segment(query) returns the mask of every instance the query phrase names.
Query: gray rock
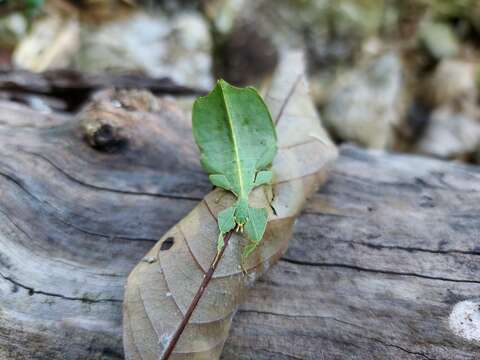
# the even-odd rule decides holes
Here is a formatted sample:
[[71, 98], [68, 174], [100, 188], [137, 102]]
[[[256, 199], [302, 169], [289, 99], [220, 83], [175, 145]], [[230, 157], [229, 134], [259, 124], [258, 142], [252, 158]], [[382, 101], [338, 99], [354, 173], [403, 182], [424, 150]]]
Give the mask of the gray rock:
[[211, 0], [207, 2], [206, 1], [203, 9], [205, 14], [210, 20], [218, 33], [224, 35], [231, 33], [234, 29], [235, 23], [247, 5], [251, 6], [248, 0]]
[[451, 102], [466, 102], [475, 103], [477, 96], [476, 71], [477, 65], [471, 62], [457, 60], [445, 59], [440, 62], [426, 84], [426, 88], [422, 96], [426, 100], [427, 104], [433, 108], [444, 105]]
[[401, 60], [396, 53], [387, 53], [376, 60], [342, 77], [332, 91], [327, 102], [323, 115], [327, 126], [334, 134], [338, 138], [345, 141], [351, 141], [370, 148], [386, 148], [393, 143], [393, 128], [400, 123], [405, 111]]
[[13, 48], [22, 37], [26, 35], [27, 29], [27, 22], [23, 16], [17, 13], [14, 13], [7, 16], [0, 18], [0, 47], [5, 48]]
[[80, 25], [78, 19], [74, 16], [66, 16], [59, 12], [52, 12], [45, 16], [36, 20], [28, 34], [18, 43], [12, 57], [12, 62], [19, 68], [26, 69], [36, 72], [70, 67], [74, 54], [78, 51], [80, 35]]
[[152, 76], [158, 77], [167, 76], [180, 84], [203, 88], [209, 88], [213, 83], [211, 72], [212, 63], [211, 58], [211, 40], [208, 27], [202, 16], [196, 13], [187, 11], [177, 13], [172, 17], [158, 11], [153, 14], [139, 12], [127, 18], [96, 27], [84, 28], [82, 32], [82, 47], [75, 59], [75, 65], [80, 71], [97, 72], [107, 70], [119, 72], [132, 71], [140, 71]]
[[430, 121], [424, 135], [417, 145], [416, 150], [421, 153], [442, 158], [457, 158], [474, 152], [480, 146], [480, 123], [474, 109], [459, 111], [450, 106], [446, 106], [437, 109], [432, 113]]

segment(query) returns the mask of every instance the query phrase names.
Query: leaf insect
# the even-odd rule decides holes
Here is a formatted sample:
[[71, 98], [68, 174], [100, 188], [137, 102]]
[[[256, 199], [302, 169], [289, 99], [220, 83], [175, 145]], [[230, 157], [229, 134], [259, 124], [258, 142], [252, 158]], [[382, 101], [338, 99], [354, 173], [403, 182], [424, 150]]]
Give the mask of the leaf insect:
[[232, 193], [237, 199], [232, 206], [221, 211], [218, 216], [219, 234], [217, 242], [217, 255], [224, 246], [224, 235], [233, 230], [243, 233], [249, 241], [242, 251], [242, 263], [257, 248], [263, 237], [266, 227], [268, 215], [266, 208], [254, 208], [249, 205], [249, 195], [254, 188], [267, 184], [271, 184], [273, 175], [270, 166], [277, 151], [277, 139], [274, 125], [269, 111], [263, 99], [253, 87], [241, 88], [235, 87], [220, 79], [213, 90], [207, 96], [198, 98], [193, 107], [193, 133], [201, 154], [201, 163], [204, 169], [209, 175], [209, 179], [214, 185]]

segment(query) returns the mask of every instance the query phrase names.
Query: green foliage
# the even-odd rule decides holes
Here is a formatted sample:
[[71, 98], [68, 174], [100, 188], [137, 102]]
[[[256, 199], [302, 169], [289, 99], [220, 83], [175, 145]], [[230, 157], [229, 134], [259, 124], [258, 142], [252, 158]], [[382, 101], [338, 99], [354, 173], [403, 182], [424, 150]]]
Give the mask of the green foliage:
[[262, 238], [267, 224], [267, 209], [254, 208], [249, 206], [249, 194], [255, 187], [265, 184], [270, 184], [272, 179], [272, 172], [268, 169], [277, 151], [275, 129], [271, 116], [265, 103], [254, 88], [237, 88], [220, 79], [212, 92], [206, 96], [198, 98], [193, 107], [193, 134], [200, 149], [202, 166], [209, 175], [210, 181], [216, 186], [231, 192], [237, 197], [237, 203], [219, 213], [218, 220], [220, 232], [218, 243], [218, 249], [223, 248], [223, 235], [234, 229], [245, 233], [250, 242], [243, 251], [244, 258], [255, 250]]
[[25, 13], [27, 17], [31, 17], [37, 14], [38, 11], [42, 8], [44, 4], [44, 0], [24, 0], [25, 8], [26, 6]]

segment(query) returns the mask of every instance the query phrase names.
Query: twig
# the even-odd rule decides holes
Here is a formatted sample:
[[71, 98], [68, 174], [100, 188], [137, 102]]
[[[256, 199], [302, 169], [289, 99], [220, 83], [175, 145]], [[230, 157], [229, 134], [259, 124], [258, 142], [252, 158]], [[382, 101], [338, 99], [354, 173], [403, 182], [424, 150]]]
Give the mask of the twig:
[[160, 360], [167, 360], [172, 353], [179, 339], [190, 319], [197, 305], [200, 300], [214, 273], [223, 254], [234, 231], [232, 230], [225, 234], [224, 239], [224, 245], [221, 249], [219, 253], [216, 255], [211, 264], [208, 271], [205, 275], [201, 284], [197, 291], [182, 320], [167, 347], [161, 356]]

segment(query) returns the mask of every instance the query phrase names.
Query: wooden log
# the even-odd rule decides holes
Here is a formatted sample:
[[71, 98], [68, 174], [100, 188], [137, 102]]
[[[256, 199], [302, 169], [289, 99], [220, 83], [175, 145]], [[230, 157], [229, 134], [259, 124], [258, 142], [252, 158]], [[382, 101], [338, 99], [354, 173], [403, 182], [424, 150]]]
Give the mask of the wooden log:
[[61, 102], [70, 110], [78, 110], [93, 93], [99, 90], [108, 88], [133, 89], [146, 89], [157, 95], [167, 94], [184, 95], [203, 94], [206, 89], [196, 89], [177, 84], [167, 77], [154, 78], [141, 74], [111, 74], [107, 73], [89, 74], [69, 69], [50, 70], [42, 73], [34, 73], [26, 70], [10, 69], [0, 69], [0, 98], [27, 103], [31, 102], [31, 97], [36, 97], [43, 101], [53, 102], [53, 107], [63, 111], [63, 107], [54, 103]]
[[[38, 113], [26, 107], [6, 102], [0, 104], [0, 359], [122, 359], [121, 307], [125, 277], [161, 235], [186, 214], [211, 187], [200, 166], [190, 131], [190, 122], [171, 99], [154, 100], [142, 92], [137, 101], [129, 102], [131, 96], [113, 95], [114, 100], [100, 100], [77, 116]], [[236, 316], [222, 359], [480, 359], [480, 243], [480, 168], [412, 156], [386, 154], [345, 146], [328, 182], [311, 200], [296, 225], [294, 237], [284, 258], [256, 285]]]

